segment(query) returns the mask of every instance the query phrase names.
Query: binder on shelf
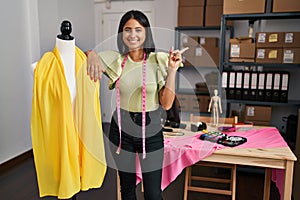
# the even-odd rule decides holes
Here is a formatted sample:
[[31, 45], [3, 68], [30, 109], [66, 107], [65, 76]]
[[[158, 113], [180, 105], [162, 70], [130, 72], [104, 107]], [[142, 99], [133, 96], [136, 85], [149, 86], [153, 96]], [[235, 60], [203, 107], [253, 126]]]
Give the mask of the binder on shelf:
[[281, 74], [281, 78], [280, 93], [279, 101], [282, 102], [286, 102], [288, 101], [288, 97], [289, 81], [289, 72], [282, 72]]
[[248, 71], [244, 71], [243, 74], [243, 79], [242, 94], [242, 99], [245, 100], [249, 100], [250, 98], [250, 72]]
[[228, 89], [229, 89], [228, 87], [229, 77], [228, 79], [229, 72], [227, 71], [223, 71], [222, 74], [222, 89], [225, 90], [226, 95], [226, 99], [229, 92]]
[[242, 99], [242, 94], [243, 78], [243, 72], [241, 71], [237, 71], [236, 74], [236, 79], [235, 94], [235, 99], [240, 100]]
[[265, 101], [267, 101], [271, 102], [272, 101], [272, 97], [273, 83], [273, 73], [271, 72], [267, 72], [266, 75], [266, 82], [265, 89], [266, 87], [265, 94]]
[[258, 77], [258, 72], [251, 72], [250, 87], [250, 100], [256, 100], [257, 98], [257, 93]]
[[236, 72], [234, 71], [230, 71], [229, 74], [228, 79], [229, 77], [228, 89], [228, 93], [227, 98], [230, 99], [235, 99], [235, 95], [236, 79]]
[[281, 73], [279, 72], [274, 72], [273, 75], [273, 85], [272, 98], [272, 102], [279, 102], [280, 98], [280, 87], [281, 77]]
[[257, 100], [260, 101], [264, 101], [265, 97], [265, 91], [266, 77], [265, 79], [266, 75], [265, 72], [258, 72], [258, 81], [257, 96]]

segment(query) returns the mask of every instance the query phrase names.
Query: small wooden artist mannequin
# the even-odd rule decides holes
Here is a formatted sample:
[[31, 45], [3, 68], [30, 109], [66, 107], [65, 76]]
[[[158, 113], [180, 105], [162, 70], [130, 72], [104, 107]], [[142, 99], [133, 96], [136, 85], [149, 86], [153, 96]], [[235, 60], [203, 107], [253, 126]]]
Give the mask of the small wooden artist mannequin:
[[211, 125], [215, 126], [218, 126], [219, 120], [219, 111], [220, 109], [220, 114], [222, 113], [221, 100], [221, 99], [218, 95], [218, 91], [216, 88], [214, 91], [214, 96], [212, 96], [209, 104], [208, 112], [212, 111], [211, 110], [211, 106], [212, 106], [213, 118], [213, 124]]

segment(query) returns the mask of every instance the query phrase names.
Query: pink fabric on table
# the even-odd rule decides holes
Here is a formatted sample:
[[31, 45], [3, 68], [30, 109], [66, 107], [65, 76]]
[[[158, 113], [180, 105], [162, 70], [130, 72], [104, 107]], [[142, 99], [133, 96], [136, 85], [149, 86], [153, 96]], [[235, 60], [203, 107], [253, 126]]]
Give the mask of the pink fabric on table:
[[[200, 134], [190, 136], [183, 136], [172, 138], [166, 138], [164, 142], [164, 156], [162, 178], [162, 183], [161, 188], [164, 189], [173, 181], [177, 178], [177, 176], [181, 173], [183, 169], [194, 164], [208, 156], [212, 154], [216, 150], [224, 147], [217, 144], [216, 143], [206, 142], [199, 139]], [[139, 162], [138, 158], [136, 163], [137, 173], [137, 184], [142, 180], [142, 176]]]
[[228, 136], [234, 136], [232, 135], [241, 136], [247, 138], [247, 142], [241, 145], [234, 147], [235, 148], [267, 148], [284, 147], [288, 146], [287, 144], [282, 137], [277, 129], [273, 127], [268, 127], [266, 128], [262, 128], [257, 130], [253, 129], [245, 131], [240, 131], [227, 133]]
[[217, 143], [206, 142], [199, 139], [199, 134], [194, 136], [179, 137], [172, 139], [165, 139], [165, 149], [163, 169], [162, 182], [162, 189], [165, 189], [170, 183], [176, 179], [178, 175], [182, 172], [183, 169], [196, 163], [201, 160], [210, 155], [216, 150], [225, 147], [219, 147]]
[[282, 200], [284, 185], [285, 171], [282, 169], [272, 169], [272, 181], [275, 182], [277, 188], [278, 188], [280, 195], [280, 196]]
[[[199, 137], [202, 133], [191, 136], [182, 136], [171, 138], [166, 138], [164, 142], [165, 145], [164, 150], [164, 157], [163, 168], [162, 183], [161, 188], [164, 189], [173, 181], [177, 178], [177, 176], [181, 173], [183, 169], [194, 164], [210, 155], [215, 151], [219, 149], [228, 148], [232, 147], [226, 147], [220, 144], [200, 140]], [[247, 138], [247, 142], [233, 148], [267, 148], [284, 147], [288, 146], [281, 136], [278, 130], [272, 127], [267, 127], [269, 128], [254, 129], [243, 131], [229, 132], [225, 133], [229, 136], [241, 136]], [[284, 174], [284, 170], [274, 169], [272, 171], [272, 179], [276, 184], [281, 194], [283, 190]], [[137, 158], [137, 183], [139, 183], [142, 179], [141, 171], [139, 161]]]

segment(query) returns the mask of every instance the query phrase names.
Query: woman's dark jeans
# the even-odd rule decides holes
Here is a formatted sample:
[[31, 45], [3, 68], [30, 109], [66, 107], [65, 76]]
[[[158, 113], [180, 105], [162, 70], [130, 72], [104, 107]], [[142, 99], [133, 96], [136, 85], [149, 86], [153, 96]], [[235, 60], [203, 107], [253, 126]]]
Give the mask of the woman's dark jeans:
[[111, 121], [110, 132], [109, 139], [110, 137], [110, 146], [115, 162], [117, 166], [120, 179], [122, 200], [136, 200], [136, 160], [138, 155], [140, 163], [143, 178], [144, 196], [145, 200], [161, 200], [162, 198], [161, 182], [162, 176], [162, 167], [164, 152], [163, 135], [161, 121], [161, 114], [159, 110], [147, 113], [146, 140], [146, 158], [142, 159], [142, 136], [141, 117], [141, 113], [131, 113], [121, 109], [122, 131], [122, 136], [121, 151], [119, 155], [115, 153], [120, 141], [119, 134], [119, 130], [117, 122], [117, 116], [115, 112]]

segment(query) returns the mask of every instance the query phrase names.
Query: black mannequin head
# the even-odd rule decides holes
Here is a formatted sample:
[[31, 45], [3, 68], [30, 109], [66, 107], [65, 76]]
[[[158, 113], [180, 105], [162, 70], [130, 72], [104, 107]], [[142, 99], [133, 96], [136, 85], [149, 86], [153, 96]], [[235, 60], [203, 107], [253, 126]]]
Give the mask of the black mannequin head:
[[73, 40], [74, 38], [74, 37], [70, 35], [72, 31], [72, 26], [70, 22], [66, 20], [64, 20], [61, 24], [60, 31], [61, 29], [61, 34], [56, 36], [59, 37], [57, 38], [64, 40]]

